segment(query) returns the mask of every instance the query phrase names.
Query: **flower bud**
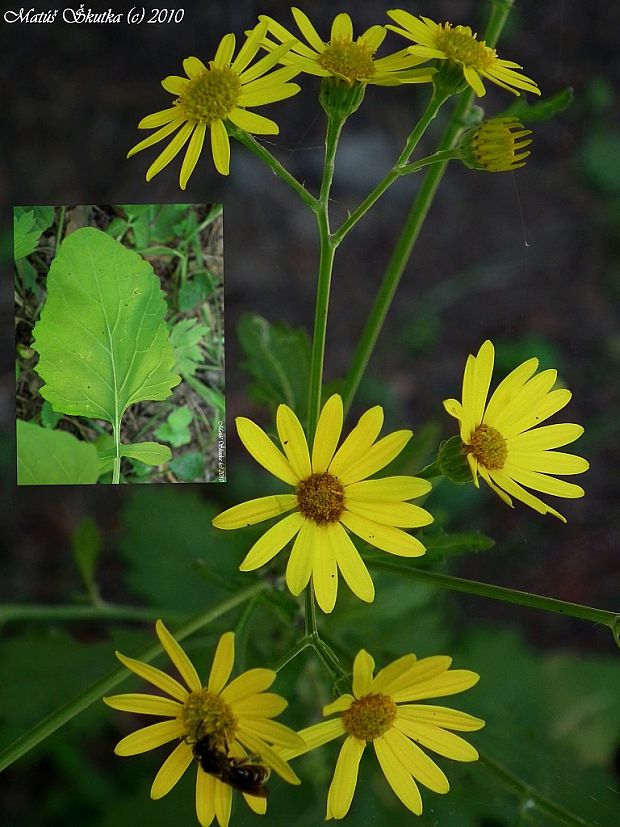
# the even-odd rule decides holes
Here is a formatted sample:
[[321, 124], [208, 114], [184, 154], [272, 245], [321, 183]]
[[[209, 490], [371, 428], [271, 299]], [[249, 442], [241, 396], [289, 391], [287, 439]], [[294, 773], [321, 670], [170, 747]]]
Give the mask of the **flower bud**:
[[525, 129], [519, 121], [513, 118], [507, 117], [483, 121], [479, 126], [467, 130], [461, 135], [457, 147], [457, 155], [466, 167], [493, 172], [511, 171], [525, 165], [525, 159], [531, 151], [521, 151], [531, 143], [532, 139], [526, 137], [531, 134], [531, 130]]

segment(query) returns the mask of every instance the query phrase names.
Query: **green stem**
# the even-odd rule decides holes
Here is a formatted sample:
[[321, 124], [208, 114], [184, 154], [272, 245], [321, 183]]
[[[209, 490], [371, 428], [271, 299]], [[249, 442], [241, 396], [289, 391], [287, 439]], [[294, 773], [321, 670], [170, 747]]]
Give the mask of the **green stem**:
[[[420, 231], [449, 161], [445, 160], [432, 166], [424, 178], [399, 237], [360, 339], [344, 384], [343, 397], [345, 412], [349, 409], [365, 371], [404, 271], [407, 265]], [[473, 90], [469, 89], [461, 93], [438, 148], [439, 153], [453, 149], [464, 124], [473, 99]], [[494, 46], [504, 26], [514, 0], [494, 0], [489, 21], [483, 37], [488, 46]]]
[[380, 570], [394, 573], [450, 590], [461, 592], [564, 615], [605, 625], [611, 629], [616, 639], [620, 617], [618, 613], [508, 588], [493, 585], [426, 570], [409, 567], [396, 563], [374, 559], [368, 561], [370, 565]]
[[523, 799], [524, 805], [532, 805], [540, 811], [562, 823], [574, 827], [595, 827], [592, 823], [575, 815], [554, 801], [543, 794], [483, 751], [479, 750], [480, 759], [483, 765], [493, 773], [504, 785], [518, 794]]
[[320, 410], [323, 373], [325, 344], [333, 263], [336, 246], [331, 239], [329, 221], [329, 198], [333, 177], [335, 156], [339, 138], [345, 119], [329, 114], [325, 143], [324, 167], [319, 201], [316, 212], [319, 233], [320, 255], [310, 368], [308, 415], [308, 441], [313, 439]]
[[430, 124], [447, 98], [434, 90], [432, 95], [422, 116], [410, 134], [404, 148], [395, 164], [383, 179], [349, 216], [332, 236], [334, 242], [337, 247], [348, 233], [404, 171], [411, 155]]
[[[92, 685], [62, 707], [56, 710], [38, 723], [26, 733], [7, 746], [0, 754], [0, 772], [95, 702], [115, 687], [131, 674], [125, 667], [110, 673]], [[270, 587], [269, 583], [263, 580], [241, 591], [209, 610], [196, 616], [174, 632], [175, 638], [180, 641]], [[161, 645], [155, 643], [136, 657], [147, 663], [153, 660], [162, 650]]]
[[430, 155], [408, 164], [402, 167], [400, 171], [400, 175], [407, 175], [418, 171], [424, 167], [441, 162], [453, 160], [458, 158], [457, 152], [454, 150], [445, 150], [443, 151], [438, 151]]
[[295, 192], [307, 206], [316, 212], [318, 208], [319, 204], [318, 200], [309, 192], [305, 188], [265, 147], [253, 138], [250, 134], [228, 122], [227, 127], [229, 135], [237, 140], [269, 166], [276, 175], [295, 191]]
[[28, 621], [55, 622], [64, 622], [93, 620], [146, 622], [153, 621], [160, 617], [173, 621], [178, 621], [187, 616], [177, 612], [170, 612], [146, 608], [103, 603], [95, 605], [39, 605], [17, 604], [0, 604], [0, 625], [10, 622]]
[[115, 452], [112, 483], [115, 484], [120, 484], [120, 471], [121, 465], [120, 442], [120, 422], [116, 421], [113, 425], [113, 432]]

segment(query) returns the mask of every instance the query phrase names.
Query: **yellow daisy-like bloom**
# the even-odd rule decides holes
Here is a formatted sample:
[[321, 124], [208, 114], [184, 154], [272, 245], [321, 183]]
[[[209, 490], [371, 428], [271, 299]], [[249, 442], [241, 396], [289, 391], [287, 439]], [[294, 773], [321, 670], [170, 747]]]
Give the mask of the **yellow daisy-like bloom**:
[[[159, 716], [170, 719], [143, 728], [123, 738], [115, 748], [116, 755], [127, 756], [142, 753], [173, 741], [179, 742], [157, 773], [151, 788], [151, 798], [159, 799], [168, 793], [195, 759], [192, 747], [200, 738], [207, 737], [230, 757], [242, 758], [249, 753], [253, 759], [272, 769], [286, 781], [293, 784], [301, 782], [273, 746], [299, 749], [304, 742], [295, 732], [271, 719], [280, 714], [287, 706], [286, 699], [266, 691], [277, 677], [274, 671], [261, 668], [248, 670], [229, 682], [234, 660], [234, 633], [228, 632], [221, 636], [214, 657], [207, 685], [203, 686], [195, 668], [181, 647], [159, 619], [156, 624], [156, 631], [162, 645], [186, 685], [152, 666], [116, 652], [117, 657], [127, 668], [165, 693], [168, 697], [145, 694], [123, 694], [104, 698], [105, 703], [114, 709], [142, 714]], [[232, 806], [232, 788], [201, 768], [197, 760], [196, 809], [200, 825], [208, 827], [216, 817], [220, 827], [227, 827]], [[264, 814], [266, 810], [266, 798], [243, 793], [246, 802], [255, 813]]]
[[531, 130], [525, 129], [517, 119], [509, 117], [502, 117], [488, 120], [464, 132], [459, 139], [456, 150], [461, 160], [467, 167], [492, 172], [512, 171], [525, 165], [525, 160], [531, 152], [524, 149], [532, 143]]
[[[351, 17], [345, 13], [338, 14], [332, 22], [330, 40], [325, 43], [305, 13], [294, 6], [291, 10], [300, 31], [308, 44], [297, 41], [287, 53], [280, 58], [281, 64], [295, 66], [300, 71], [321, 77], [333, 77], [350, 84], [396, 85], [402, 83], [426, 82], [431, 80], [433, 72], [429, 69], [411, 70], [426, 59], [414, 57], [407, 48], [383, 58], [374, 59], [374, 55], [387, 34], [385, 27], [378, 25], [372, 26], [354, 41]], [[284, 43], [296, 38], [290, 31], [269, 16], [261, 15], [259, 19], [268, 23], [270, 33], [279, 41]], [[266, 37], [262, 45], [270, 50], [278, 49], [278, 43]]]
[[[478, 753], [467, 741], [449, 731], [474, 731], [483, 727], [485, 722], [471, 715], [446, 707], [417, 702], [429, 699], [451, 695], [467, 690], [478, 682], [480, 675], [468, 670], [450, 670], [452, 659], [446, 656], [434, 656], [417, 660], [413, 654], [403, 656], [382, 669], [373, 678], [374, 660], [365, 650], [360, 650], [354, 661], [352, 694], [344, 694], [323, 709], [324, 716], [340, 713], [339, 717], [313, 725], [299, 733], [306, 743], [303, 753], [342, 736], [346, 737], [339, 754], [328, 795], [326, 819], [342, 819], [349, 810], [355, 790], [360, 760], [367, 745], [372, 743], [379, 764], [388, 782], [402, 803], [417, 816], [423, 809], [418, 783], [437, 793], [448, 793], [449, 783], [443, 771], [421, 748], [421, 746], [449, 759], [466, 762], [478, 760]], [[298, 748], [280, 751], [287, 760], [302, 753]]]
[[320, 415], [311, 455], [300, 421], [287, 405], [279, 405], [276, 424], [283, 454], [264, 431], [249, 419], [238, 417], [236, 423], [241, 441], [256, 460], [275, 476], [295, 488], [294, 493], [266, 496], [234, 506], [216, 517], [212, 525], [222, 529], [236, 529], [293, 511], [269, 529], [252, 547], [240, 568], [244, 571], [254, 570], [268, 562], [291, 540], [295, 538], [286, 571], [286, 582], [293, 595], [299, 595], [312, 577], [318, 604], [324, 612], [331, 612], [336, 602], [339, 569], [350, 589], [362, 600], [370, 602], [374, 599], [374, 584], [348, 532], [352, 532], [379, 549], [411, 558], [425, 553], [422, 543], [401, 529], [429, 525], [433, 519], [427, 511], [407, 501], [425, 494], [432, 488], [428, 481], [409, 476], [396, 476], [375, 480], [367, 479], [387, 465], [401, 452], [412, 436], [409, 430], [396, 431], [376, 441], [383, 423], [383, 410], [379, 405], [366, 412], [338, 450], [343, 422], [342, 398], [336, 394], [326, 402]]
[[553, 390], [558, 371], [549, 369], [536, 374], [539, 363], [538, 358], [531, 358], [512, 371], [498, 386], [487, 403], [494, 362], [494, 346], [487, 339], [480, 348], [477, 356], [469, 355], [465, 367], [461, 402], [451, 398], [444, 401], [444, 408], [460, 422], [460, 435], [475, 484], [479, 486], [478, 475], [511, 507], [513, 496], [541, 514], [550, 513], [566, 523], [565, 518], [554, 509], [526, 490], [523, 486], [548, 494], [568, 498], [582, 497], [585, 491], [578, 485], [554, 478], [549, 474], [570, 475], [585, 472], [590, 464], [581, 457], [552, 450], [573, 442], [583, 434], [583, 427], [576, 424], [555, 424], [539, 427], [545, 420], [565, 407], [571, 398], [571, 392], [561, 388]]
[[478, 96], [484, 96], [486, 92], [482, 78], [486, 78], [495, 84], [516, 94], [523, 90], [536, 94], [540, 94], [537, 84], [532, 79], [515, 70], [522, 68], [519, 64], [499, 58], [495, 49], [478, 40], [470, 27], [460, 25], [454, 26], [450, 23], [440, 24], [426, 17], [417, 17], [403, 10], [391, 10], [386, 13], [396, 22], [398, 26], [388, 24], [387, 28], [417, 43], [408, 49], [413, 55], [424, 60], [436, 59], [449, 61], [461, 67], [465, 80]]
[[146, 176], [147, 182], [169, 164], [189, 141], [180, 173], [180, 187], [184, 190], [201, 154], [207, 128], [210, 132], [212, 154], [216, 170], [223, 175], [229, 174], [230, 154], [229, 139], [225, 124], [228, 121], [249, 133], [271, 135], [278, 134], [279, 128], [275, 122], [246, 108], [260, 106], [285, 99], [297, 93], [301, 87], [288, 81], [300, 71], [294, 67], [285, 67], [269, 72], [290, 47], [291, 43], [285, 44], [250, 66], [260, 47], [267, 30], [267, 23], [259, 23], [250, 33], [234, 60], [235, 36], [231, 33], [222, 38], [214, 58], [207, 67], [196, 57], [187, 57], [182, 64], [187, 77], [169, 76], [161, 82], [165, 90], [176, 96], [172, 107], [147, 116], [137, 126], [141, 129], [160, 128], [130, 150], [128, 157], [163, 140], [176, 131], [175, 136], [148, 169]]

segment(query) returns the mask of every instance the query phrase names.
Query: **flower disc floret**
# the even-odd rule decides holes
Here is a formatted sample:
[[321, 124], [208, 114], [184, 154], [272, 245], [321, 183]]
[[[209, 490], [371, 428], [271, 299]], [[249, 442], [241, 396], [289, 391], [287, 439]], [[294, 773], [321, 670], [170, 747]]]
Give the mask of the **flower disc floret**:
[[225, 119], [236, 107], [243, 88], [239, 76], [228, 67], [219, 68], [211, 66], [208, 70], [199, 75], [188, 83], [186, 89], [180, 96], [177, 102], [181, 105], [188, 119], [210, 124], [219, 119]]
[[355, 42], [341, 38], [329, 44], [318, 58], [318, 64], [335, 76], [343, 79], [350, 83], [370, 80], [376, 73], [372, 57], [372, 51], [369, 45], [363, 41]]
[[239, 417], [236, 424], [241, 441], [254, 458], [269, 471], [292, 488], [291, 492], [259, 498], [234, 506], [212, 520], [215, 527], [227, 530], [241, 528], [274, 517], [281, 517], [251, 548], [240, 567], [244, 571], [254, 570], [272, 560], [289, 542], [293, 543], [286, 570], [286, 582], [292, 594], [297, 595], [312, 581], [318, 604], [326, 612], [331, 612], [336, 602], [339, 570], [350, 589], [361, 599], [370, 603], [374, 598], [374, 585], [365, 564], [350, 537], [353, 533], [375, 547], [396, 555], [411, 557], [422, 555], [425, 549], [421, 542], [403, 530], [428, 525], [434, 519], [426, 510], [408, 501], [428, 493], [432, 487], [428, 481], [408, 476], [370, 479], [401, 452], [412, 436], [409, 430], [396, 431], [378, 440], [383, 421], [383, 410], [379, 405], [366, 412], [340, 446], [344, 414], [341, 396], [334, 394], [324, 405], [318, 421], [314, 443], [310, 449], [300, 421], [288, 406], [280, 405], [277, 411], [276, 424], [281, 449], [251, 420]]
[[203, 687], [202, 689], [190, 693], [184, 703], [181, 718], [185, 728], [185, 735], [190, 741], [197, 740], [203, 736], [208, 735], [213, 744], [226, 745], [233, 742], [237, 729], [237, 719], [230, 706], [219, 694], [214, 693]]
[[440, 24], [437, 36], [437, 48], [443, 51], [448, 59], [480, 71], [489, 70], [497, 60], [497, 53], [495, 49], [488, 47], [484, 41], [478, 41], [477, 36], [470, 27], [460, 25], [454, 26], [448, 22]]
[[369, 742], [385, 734], [392, 726], [397, 714], [397, 707], [390, 697], [379, 693], [367, 695], [353, 702], [348, 710], [343, 713], [342, 722], [345, 730], [351, 735], [361, 740]]
[[566, 406], [572, 397], [566, 388], [555, 388], [557, 370], [546, 370], [536, 373], [539, 363], [537, 358], [529, 359], [511, 372], [488, 398], [494, 362], [494, 347], [488, 340], [483, 343], [476, 356], [469, 354], [463, 375], [462, 400], [448, 399], [444, 401], [445, 410], [460, 422], [460, 437], [475, 485], [479, 487], [479, 475], [512, 508], [512, 496], [542, 514], [550, 513], [566, 523], [562, 515], [526, 489], [567, 498], [580, 498], [585, 492], [580, 486], [555, 477], [581, 473], [588, 469], [589, 463], [581, 457], [552, 450], [575, 441], [585, 430], [579, 425], [570, 423], [541, 425], [550, 417]]

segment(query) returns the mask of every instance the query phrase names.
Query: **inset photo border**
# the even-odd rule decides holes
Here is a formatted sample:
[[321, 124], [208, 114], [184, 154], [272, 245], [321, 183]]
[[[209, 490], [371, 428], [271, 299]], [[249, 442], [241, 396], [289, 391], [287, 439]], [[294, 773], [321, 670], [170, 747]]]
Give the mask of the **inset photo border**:
[[122, 205], [22, 206], [14, 207], [17, 485], [64, 485], [68, 484], [222, 482], [226, 481], [225, 454], [224, 292], [223, 279], [223, 208], [221, 204], [126, 204]]

